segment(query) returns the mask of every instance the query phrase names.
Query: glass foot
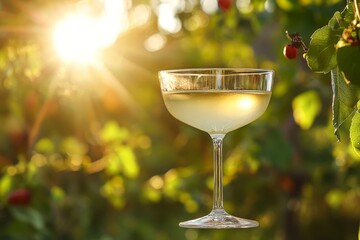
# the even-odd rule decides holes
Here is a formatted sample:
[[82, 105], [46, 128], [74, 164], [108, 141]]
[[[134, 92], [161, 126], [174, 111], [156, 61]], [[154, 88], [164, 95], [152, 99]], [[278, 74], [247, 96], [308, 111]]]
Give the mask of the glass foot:
[[235, 217], [229, 214], [223, 210], [214, 210], [207, 215], [203, 217], [183, 222], [182, 221], [179, 225], [180, 227], [189, 228], [202, 228], [215, 229], [238, 228], [245, 228], [258, 227], [259, 225], [258, 221], [251, 220]]

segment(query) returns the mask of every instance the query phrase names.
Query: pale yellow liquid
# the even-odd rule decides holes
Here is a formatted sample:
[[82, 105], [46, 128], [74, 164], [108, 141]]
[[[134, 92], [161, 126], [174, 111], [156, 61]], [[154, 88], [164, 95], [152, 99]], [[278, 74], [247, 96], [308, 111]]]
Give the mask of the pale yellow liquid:
[[177, 119], [189, 125], [211, 134], [218, 133], [227, 133], [243, 126], [253, 121], [263, 114], [267, 107], [272, 93], [267, 91], [243, 90], [230, 91], [224, 90], [216, 91], [206, 90], [204, 91], [184, 91], [164, 92], [163, 96], [165, 104], [169, 112]]

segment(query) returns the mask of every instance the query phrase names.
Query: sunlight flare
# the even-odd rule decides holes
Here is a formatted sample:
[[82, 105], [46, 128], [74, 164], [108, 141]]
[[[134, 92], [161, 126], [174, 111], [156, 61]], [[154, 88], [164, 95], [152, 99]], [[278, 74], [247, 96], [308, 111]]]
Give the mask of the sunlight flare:
[[128, 19], [126, 1], [121, 1], [108, 0], [104, 2], [103, 13], [99, 16], [95, 17], [84, 13], [77, 13], [69, 15], [56, 24], [53, 31], [53, 40], [54, 46], [60, 58], [69, 62], [92, 62], [99, 52], [103, 49], [112, 45], [116, 40], [120, 33], [126, 30], [129, 24]]

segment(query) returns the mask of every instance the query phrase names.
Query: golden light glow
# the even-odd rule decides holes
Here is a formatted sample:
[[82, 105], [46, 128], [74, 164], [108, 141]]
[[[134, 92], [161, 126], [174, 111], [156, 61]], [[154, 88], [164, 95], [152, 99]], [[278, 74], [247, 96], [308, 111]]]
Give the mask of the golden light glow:
[[153, 52], [157, 51], [161, 49], [165, 46], [167, 40], [165, 36], [159, 33], [156, 33], [152, 35], [146, 40], [145, 39], [144, 45], [147, 50], [151, 52]]
[[216, 12], [218, 9], [218, 5], [216, 0], [203, 0], [199, 3], [201, 3], [202, 8], [204, 12], [208, 14], [212, 14]]
[[93, 36], [93, 20], [87, 17], [83, 16], [70, 16], [59, 23], [56, 27], [53, 35], [55, 47], [58, 52], [59, 56], [63, 59], [69, 61], [87, 61], [91, 60], [100, 46], [97, 38]]
[[153, 176], [149, 181], [150, 186], [154, 188], [155, 189], [159, 190], [160, 189], [164, 186], [164, 181], [160, 176], [156, 175], [157, 176]]
[[185, 4], [184, 6], [184, 1], [179, 0], [176, 0], [172, 1], [161, 1], [161, 3], [156, 7], [156, 11], [158, 16], [158, 25], [161, 30], [167, 33], [173, 34], [177, 33], [181, 30], [182, 26], [182, 24], [178, 16], [178, 12], [180, 12], [184, 10]]
[[243, 97], [245, 98], [241, 98], [238, 102], [238, 105], [240, 109], [248, 109], [252, 108], [255, 104], [254, 99], [250, 97]]
[[84, 62], [92, 62], [99, 51], [113, 44], [118, 37], [119, 33], [127, 29], [128, 25], [127, 9], [125, 1], [108, 0], [104, 2], [104, 8], [103, 13], [99, 16], [95, 17], [82, 13], [73, 14], [66, 17], [55, 26], [53, 33], [53, 40], [55, 48], [62, 59], [67, 61]]

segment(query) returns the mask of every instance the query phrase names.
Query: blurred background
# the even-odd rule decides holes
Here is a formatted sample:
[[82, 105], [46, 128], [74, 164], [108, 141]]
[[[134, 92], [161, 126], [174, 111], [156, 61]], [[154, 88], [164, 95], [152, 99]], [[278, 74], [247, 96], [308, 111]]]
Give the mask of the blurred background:
[[[331, 111], [332, 93], [330, 76], [311, 72], [301, 54], [294, 60], [286, 60], [283, 55], [283, 47], [289, 43], [284, 31], [300, 33], [306, 45], [316, 29], [326, 24], [335, 12], [344, 9], [346, 0], [150, 0], [53, 0], [1, 0], [0, 5], [0, 214], [0, 239], [13, 240], [22, 239], [181, 240], [229, 239], [266, 240], [353, 240], [358, 238], [360, 209], [360, 158], [353, 150], [345, 132], [339, 143], [334, 134]], [[266, 113], [256, 121], [245, 127], [228, 134], [224, 144], [224, 205], [229, 213], [259, 221], [260, 228], [236, 230], [207, 230], [185, 229], [178, 227], [179, 222], [208, 214], [212, 206], [212, 145], [208, 135], [175, 120], [166, 110], [162, 100], [157, 74], [158, 70], [194, 67], [248, 67], [273, 69], [276, 73], [273, 95]]]

